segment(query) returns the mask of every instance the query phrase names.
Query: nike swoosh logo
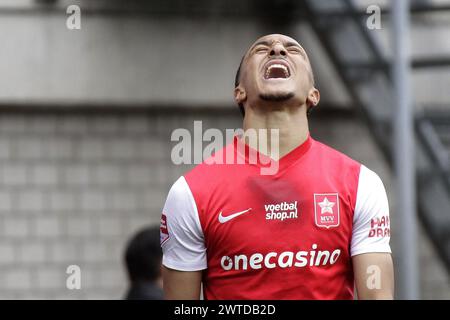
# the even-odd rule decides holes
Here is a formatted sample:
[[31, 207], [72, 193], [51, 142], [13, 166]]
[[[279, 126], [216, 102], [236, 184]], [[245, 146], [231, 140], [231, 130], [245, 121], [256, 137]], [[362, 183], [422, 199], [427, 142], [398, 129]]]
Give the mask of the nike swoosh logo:
[[223, 216], [221, 211], [218, 217], [219, 222], [221, 223], [225, 223], [239, 216], [252, 210], [252, 208], [249, 208], [249, 209], [232, 214], [227, 216]]

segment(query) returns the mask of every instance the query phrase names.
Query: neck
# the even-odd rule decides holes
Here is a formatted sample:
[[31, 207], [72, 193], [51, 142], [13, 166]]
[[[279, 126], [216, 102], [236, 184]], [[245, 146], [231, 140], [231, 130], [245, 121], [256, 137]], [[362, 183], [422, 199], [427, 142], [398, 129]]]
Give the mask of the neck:
[[[244, 132], [251, 128], [259, 133], [256, 141], [252, 140], [246, 141], [249, 146], [266, 155], [271, 155], [274, 160], [278, 160], [285, 155], [303, 143], [308, 138], [309, 132], [308, 121], [306, 113], [306, 104], [295, 108], [291, 106], [284, 108], [271, 109], [263, 108], [255, 108], [247, 107], [243, 125]], [[271, 129], [277, 129], [279, 134], [277, 140], [271, 133]], [[266, 129], [266, 135], [260, 133], [259, 129]], [[260, 139], [267, 139], [267, 143], [260, 144]], [[274, 148], [277, 148], [278, 152], [275, 152]]]

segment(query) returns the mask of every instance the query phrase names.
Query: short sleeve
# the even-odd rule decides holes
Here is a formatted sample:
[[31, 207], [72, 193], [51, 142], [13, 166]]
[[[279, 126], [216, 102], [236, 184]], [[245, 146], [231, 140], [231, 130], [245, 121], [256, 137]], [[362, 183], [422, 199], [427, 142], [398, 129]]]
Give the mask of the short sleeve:
[[366, 253], [390, 253], [391, 251], [389, 243], [390, 239], [390, 227], [389, 208], [388, 201], [385, 189], [381, 180], [377, 174], [366, 167], [362, 165], [360, 170], [356, 202], [353, 219], [353, 226], [351, 246], [351, 256]]
[[163, 210], [161, 218], [161, 245], [163, 253], [163, 265], [169, 268], [182, 271], [194, 271], [206, 269], [207, 265], [206, 254], [203, 232], [200, 223], [196, 204], [191, 191], [184, 177], [180, 177], [171, 188], [167, 197]]

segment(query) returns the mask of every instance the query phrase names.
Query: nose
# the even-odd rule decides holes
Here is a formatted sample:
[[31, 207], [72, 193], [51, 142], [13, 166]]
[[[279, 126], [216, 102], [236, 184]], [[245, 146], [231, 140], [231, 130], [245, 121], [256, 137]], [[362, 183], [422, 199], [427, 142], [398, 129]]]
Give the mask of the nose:
[[269, 54], [271, 55], [269, 56], [286, 56], [286, 51], [283, 45], [282, 44], [277, 42], [273, 45], [271, 50]]

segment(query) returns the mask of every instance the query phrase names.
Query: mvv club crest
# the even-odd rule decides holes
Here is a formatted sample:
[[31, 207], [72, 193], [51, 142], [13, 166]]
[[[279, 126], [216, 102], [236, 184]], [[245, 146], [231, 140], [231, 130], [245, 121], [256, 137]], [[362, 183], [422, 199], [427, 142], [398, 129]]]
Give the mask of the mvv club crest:
[[335, 227], [339, 226], [340, 221], [339, 208], [339, 198], [338, 193], [330, 193], [318, 194], [314, 193], [315, 224], [319, 227], [323, 227], [328, 228]]

